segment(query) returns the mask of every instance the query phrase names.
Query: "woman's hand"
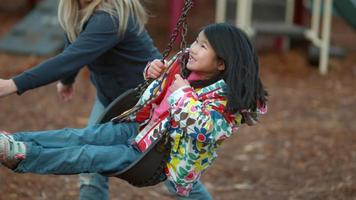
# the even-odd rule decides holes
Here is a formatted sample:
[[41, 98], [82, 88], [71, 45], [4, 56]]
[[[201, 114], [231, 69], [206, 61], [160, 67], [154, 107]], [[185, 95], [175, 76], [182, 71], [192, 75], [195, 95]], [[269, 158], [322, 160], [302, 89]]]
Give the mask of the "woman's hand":
[[66, 85], [62, 84], [64, 83], [58, 82], [57, 85], [57, 92], [61, 100], [62, 100], [66, 102], [72, 99], [74, 95], [74, 88], [72, 84]]
[[4, 97], [11, 94], [16, 92], [17, 91], [17, 87], [13, 80], [11, 79], [5, 80], [7, 79], [0, 79], [0, 97]]
[[175, 80], [172, 84], [169, 89], [172, 93], [180, 88], [185, 86], [189, 86], [190, 88], [190, 86], [189, 82], [185, 79], [182, 78], [181, 75], [177, 74], [175, 76]]
[[159, 77], [166, 69], [167, 67], [161, 60], [157, 59], [155, 59], [150, 63], [146, 73], [146, 77], [149, 78], [155, 79]]

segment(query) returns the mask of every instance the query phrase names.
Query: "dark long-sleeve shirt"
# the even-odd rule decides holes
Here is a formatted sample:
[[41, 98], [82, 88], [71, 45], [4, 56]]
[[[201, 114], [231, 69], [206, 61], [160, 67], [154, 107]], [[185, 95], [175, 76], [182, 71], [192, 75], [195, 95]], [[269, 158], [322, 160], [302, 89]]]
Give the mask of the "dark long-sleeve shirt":
[[83, 30], [74, 42], [67, 45], [63, 52], [45, 61], [37, 66], [18, 75], [13, 78], [20, 94], [30, 89], [36, 88], [53, 82], [59, 80], [66, 84], [74, 83], [74, 78], [80, 69], [87, 65], [90, 71], [91, 80], [97, 90], [98, 99], [105, 105], [107, 105], [115, 98], [128, 89], [136, 87], [139, 83], [143, 81], [142, 73], [147, 62], [157, 58], [161, 58], [161, 55], [154, 45], [152, 40], [146, 30], [139, 34], [139, 28], [134, 22], [132, 18], [129, 19], [127, 30], [124, 35], [119, 35], [118, 30], [119, 20], [103, 11], [96, 11], [86, 24]]

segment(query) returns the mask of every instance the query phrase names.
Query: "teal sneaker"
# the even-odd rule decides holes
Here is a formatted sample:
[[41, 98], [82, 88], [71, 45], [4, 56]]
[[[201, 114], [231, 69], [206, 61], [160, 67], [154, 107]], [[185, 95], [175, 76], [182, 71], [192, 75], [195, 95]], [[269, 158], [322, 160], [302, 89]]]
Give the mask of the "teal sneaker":
[[0, 163], [10, 169], [15, 169], [19, 163], [21, 161], [25, 159], [26, 155], [26, 147], [24, 142], [22, 142], [16, 141], [12, 138], [5, 134], [0, 133]]
[[6, 131], [0, 130], [0, 134], [8, 138], [9, 140], [14, 141], [15, 141], [12, 135], [10, 135], [12, 134]]

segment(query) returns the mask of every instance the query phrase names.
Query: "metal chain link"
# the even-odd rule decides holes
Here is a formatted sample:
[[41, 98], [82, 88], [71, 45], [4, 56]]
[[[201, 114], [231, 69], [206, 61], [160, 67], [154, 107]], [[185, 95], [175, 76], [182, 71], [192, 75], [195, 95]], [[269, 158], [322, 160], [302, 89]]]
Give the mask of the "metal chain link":
[[186, 44], [187, 26], [186, 18], [189, 11], [193, 5], [193, 4], [192, 0], [185, 0], [184, 6], [182, 9], [181, 14], [177, 22], [176, 26], [171, 35], [170, 40], [167, 46], [164, 50], [162, 54], [163, 56], [163, 60], [167, 58], [169, 55], [173, 47], [173, 45], [180, 33], [182, 37], [182, 38], [180, 46], [181, 48], [185, 48]]
[[185, 49], [187, 45], [186, 38], [187, 33], [188, 29], [187, 23], [185, 20], [182, 25], [181, 38], [180, 49]]

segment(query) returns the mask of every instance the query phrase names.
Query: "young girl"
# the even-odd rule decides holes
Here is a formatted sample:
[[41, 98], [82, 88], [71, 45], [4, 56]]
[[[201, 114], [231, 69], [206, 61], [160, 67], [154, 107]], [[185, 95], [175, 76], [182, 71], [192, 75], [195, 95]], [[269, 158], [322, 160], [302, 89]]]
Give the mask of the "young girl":
[[[156, 78], [143, 93], [136, 106], [141, 109], [125, 118], [125, 122], [117, 123], [111, 122], [92, 126], [82, 129], [67, 129], [37, 132], [21, 132], [10, 135], [0, 134], [0, 163], [17, 172], [22, 173], [57, 174], [73, 174], [85, 172], [96, 172], [101, 173], [121, 170], [137, 159], [140, 154], [148, 149], [154, 140], [162, 136], [164, 132], [168, 131], [172, 146], [166, 168], [164, 172], [176, 193], [182, 196], [188, 196], [194, 185], [199, 179], [203, 171], [210, 167], [217, 156], [217, 150], [221, 143], [240, 127], [244, 123], [251, 125], [255, 123], [258, 115], [266, 112], [266, 93], [259, 77], [259, 67], [256, 53], [247, 36], [239, 29], [231, 25], [223, 23], [209, 25], [200, 32], [196, 40], [189, 49], [189, 58], [185, 66], [175, 63], [168, 69], [159, 60], [155, 60], [148, 65], [145, 71], [146, 78]], [[183, 52], [177, 56], [184, 56]], [[180, 71], [184, 72], [183, 78]]]
[[[58, 18], [61, 25], [66, 34], [66, 43], [65, 48], [61, 53], [18, 75], [8, 80], [0, 79], [0, 97], [14, 93], [21, 94], [29, 90], [60, 80], [57, 85], [57, 91], [62, 100], [68, 101], [73, 97], [74, 93], [73, 84], [78, 71], [87, 66], [90, 72], [91, 80], [97, 91], [97, 96], [89, 118], [88, 124], [94, 124], [103, 111], [114, 99], [127, 90], [135, 87], [143, 81], [142, 72], [148, 61], [155, 59], [160, 59], [161, 55], [153, 43], [151, 38], [145, 29], [144, 25], [147, 20], [147, 15], [145, 10], [139, 0], [60, 0], [58, 10]], [[85, 175], [81, 174], [81, 199], [99, 199], [103, 200], [108, 199], [108, 182], [107, 178], [96, 174]]]

